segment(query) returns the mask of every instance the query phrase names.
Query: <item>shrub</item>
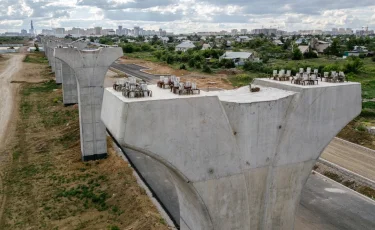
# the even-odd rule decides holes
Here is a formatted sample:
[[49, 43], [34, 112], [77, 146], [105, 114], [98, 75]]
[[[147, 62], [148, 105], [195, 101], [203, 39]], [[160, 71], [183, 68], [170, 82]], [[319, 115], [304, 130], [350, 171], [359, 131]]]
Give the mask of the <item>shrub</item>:
[[180, 65], [179, 69], [183, 69], [186, 70], [186, 68], [185, 64], [181, 64], [183, 65]]
[[205, 64], [203, 67], [202, 71], [206, 73], [212, 73], [212, 72], [211, 68], [207, 65]]
[[132, 44], [125, 44], [122, 48], [124, 53], [133, 53], [134, 52], [134, 48]]
[[348, 59], [346, 64], [344, 66], [344, 72], [349, 73], [357, 73], [362, 65], [363, 67], [363, 62], [357, 57], [352, 57]]
[[228, 59], [223, 59], [221, 60], [220, 60], [219, 64], [221, 67], [230, 68], [234, 68], [235, 66], [234, 62], [232, 61], [234, 60]]
[[200, 62], [196, 62], [195, 64], [195, 68], [200, 69], [201, 67], [201, 63]]
[[375, 56], [373, 56], [372, 59], [373, 62], [375, 62]]
[[301, 60], [303, 56], [301, 51], [297, 48], [295, 48], [292, 55], [292, 59], [295, 60]]
[[141, 50], [144, 51], [152, 51], [152, 47], [148, 44], [142, 44], [141, 46]]
[[194, 59], [190, 59], [188, 62], [188, 66], [190, 67], [194, 67], [195, 65], [195, 60]]
[[371, 109], [375, 109], [375, 102], [373, 101], [369, 101], [367, 102], [363, 102], [362, 105], [363, 110], [364, 109], [368, 108]]
[[360, 124], [357, 128], [357, 130], [362, 132], [366, 131], [366, 127], [364, 125]]

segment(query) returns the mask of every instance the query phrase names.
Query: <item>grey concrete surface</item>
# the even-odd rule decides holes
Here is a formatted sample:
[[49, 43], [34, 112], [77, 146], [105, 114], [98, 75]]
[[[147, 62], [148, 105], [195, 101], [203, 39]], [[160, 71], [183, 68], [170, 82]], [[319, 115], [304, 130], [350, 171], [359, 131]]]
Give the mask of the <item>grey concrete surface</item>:
[[74, 70], [68, 65], [65, 62], [61, 61], [62, 65], [62, 81], [63, 101], [64, 105], [69, 105], [78, 103], [78, 96], [77, 79], [76, 79]]
[[152, 85], [148, 87], [153, 91], [153, 98], [124, 98], [121, 93], [109, 88], [105, 89], [101, 118], [108, 129], [121, 146], [141, 152], [157, 160], [168, 169], [177, 192], [180, 211], [180, 223], [184, 222], [186, 229], [292, 229], [294, 225], [295, 213], [302, 189], [315, 162], [334, 136], [361, 111], [361, 91], [359, 83], [343, 83], [337, 84], [323, 83], [313, 86], [293, 85], [289, 82], [281, 82], [265, 79], [256, 79], [253, 83], [262, 89], [257, 93], [250, 93], [247, 86], [234, 90], [215, 92], [203, 92], [199, 95], [185, 96], [176, 95]]
[[319, 174], [311, 174], [302, 192], [300, 205], [297, 211], [297, 219], [295, 229], [322, 229], [353, 230], [357, 229], [366, 230], [375, 229], [375, 201], [365, 197]]
[[[127, 74], [141, 79], [148, 82], [157, 82], [160, 78], [158, 77], [162, 75], [154, 75], [145, 73], [140, 71], [142, 69], [148, 69], [146, 68], [138, 65], [132, 64], [126, 64], [114, 63], [110, 66], [113, 68], [121, 71]], [[162, 76], [166, 76], [168, 75], [164, 75]]]
[[55, 72], [56, 84], [62, 84], [62, 61], [59, 60], [55, 58]]
[[[63, 102], [65, 105], [69, 105], [78, 103], [78, 96], [77, 79], [76, 79], [74, 70], [71, 68], [64, 62], [62, 62], [62, 84], [63, 98]], [[64, 47], [67, 45], [72, 46], [78, 49], [78, 50], [82, 50], [87, 47], [88, 42], [82, 41], [76, 41], [74, 42], [65, 44]]]
[[[366, 230], [375, 229], [375, 202], [368, 199], [349, 189], [318, 174], [310, 174], [309, 178], [302, 192], [301, 197], [296, 214], [295, 230], [355, 230], [359, 229]], [[130, 159], [141, 175], [146, 181], [173, 219], [179, 224], [180, 213], [179, 208], [177, 193], [170, 176], [166, 171], [164, 166], [154, 159], [146, 155], [130, 149], [124, 149], [128, 158]]]
[[117, 59], [123, 55], [121, 48], [102, 48], [94, 50], [79, 50], [75, 48], [55, 48], [54, 53], [54, 57], [66, 63], [70, 68], [74, 70], [77, 81], [79, 108], [81, 143], [82, 159], [85, 161], [99, 159], [107, 156], [107, 147], [105, 127], [100, 118], [102, 104], [104, 79], [110, 65]]

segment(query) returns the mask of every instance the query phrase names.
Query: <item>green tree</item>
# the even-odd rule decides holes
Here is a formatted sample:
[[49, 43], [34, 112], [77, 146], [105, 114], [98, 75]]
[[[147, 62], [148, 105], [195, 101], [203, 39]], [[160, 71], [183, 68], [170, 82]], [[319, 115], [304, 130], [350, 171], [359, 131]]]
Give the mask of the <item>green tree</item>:
[[128, 44], [125, 44], [122, 48], [124, 53], [133, 53], [134, 52], [134, 48], [132, 44], [126, 43]]
[[40, 52], [39, 47], [37, 43], [34, 43], [35, 48], [35, 52], [39, 52], [39, 50]]
[[195, 61], [192, 57], [188, 62], [188, 66], [190, 67], [194, 67], [195, 65]]
[[151, 44], [153, 45], [157, 43], [158, 39], [159, 38], [155, 35], [154, 35], [151, 40]]
[[302, 53], [298, 47], [294, 48], [294, 50], [292, 54], [292, 59], [295, 60], [301, 60], [303, 56]]
[[345, 63], [344, 68], [344, 72], [349, 73], [358, 73], [360, 68], [363, 66], [363, 61], [359, 60], [361, 59], [357, 57], [351, 57], [347, 59], [347, 63]]

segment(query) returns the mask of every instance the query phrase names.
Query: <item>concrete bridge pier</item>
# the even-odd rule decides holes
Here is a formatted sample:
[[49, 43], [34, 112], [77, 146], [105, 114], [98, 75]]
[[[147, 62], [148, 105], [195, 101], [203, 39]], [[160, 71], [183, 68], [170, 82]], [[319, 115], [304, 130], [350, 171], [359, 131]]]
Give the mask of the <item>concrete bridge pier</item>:
[[301, 193], [313, 166], [325, 148], [343, 127], [361, 112], [361, 88], [359, 83], [331, 83], [319, 82], [319, 85], [305, 86], [265, 79], [255, 79], [253, 85], [260, 87], [260, 92], [250, 94], [249, 87], [219, 92], [203, 92], [199, 95], [189, 96], [177, 95], [154, 86], [149, 86], [153, 93], [153, 97], [136, 99], [123, 97], [121, 93], [109, 88], [105, 88], [101, 116], [106, 127], [121, 146], [152, 158], [162, 164], [172, 177], [177, 192], [180, 212], [180, 226], [182, 230], [214, 230], [293, 229], [296, 209]]
[[47, 55], [49, 62], [50, 67], [51, 65], [52, 72], [55, 72], [56, 68], [55, 67], [55, 59], [53, 55], [53, 51], [56, 46], [56, 45], [55, 41], [51, 40], [48, 40], [47, 43], [47, 47], [48, 51], [47, 53], [48, 57]]
[[83, 161], [105, 158], [107, 155], [106, 130], [104, 125], [100, 117], [103, 95], [103, 89], [104, 79], [110, 65], [117, 59], [123, 55], [121, 48], [102, 48], [94, 50], [79, 50], [75, 48], [55, 48], [54, 53], [54, 57], [64, 62], [75, 72], [75, 76], [77, 80], [80, 124], [80, 131], [82, 158]]
[[54, 58], [55, 60], [55, 72], [56, 84], [62, 84], [62, 61], [58, 60], [60, 59]]
[[67, 64], [65, 62], [61, 61], [62, 65], [62, 84], [63, 100], [63, 104], [67, 106], [68, 105], [77, 104], [78, 102], [78, 96], [77, 81], [74, 70]]

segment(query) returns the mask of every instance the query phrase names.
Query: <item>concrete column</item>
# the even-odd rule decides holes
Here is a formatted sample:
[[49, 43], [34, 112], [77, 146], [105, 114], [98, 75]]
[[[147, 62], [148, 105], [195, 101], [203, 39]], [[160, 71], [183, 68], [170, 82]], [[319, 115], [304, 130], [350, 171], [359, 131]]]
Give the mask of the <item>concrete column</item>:
[[123, 55], [121, 48], [102, 48], [95, 50], [80, 50], [73, 48], [55, 48], [54, 56], [64, 62], [74, 70], [77, 81], [80, 123], [82, 160], [85, 161], [99, 159], [107, 157], [106, 131], [105, 127], [100, 118], [102, 104], [104, 79], [110, 65], [117, 59]]
[[52, 40], [48, 40], [47, 43], [48, 51], [48, 55], [49, 65], [51, 66], [52, 72], [55, 72], [56, 68], [55, 70], [55, 59], [53, 55], [53, 50], [56, 46], [55, 42]]
[[234, 90], [218, 92], [203, 92], [198, 96], [180, 96], [154, 86], [148, 86], [153, 92], [153, 97], [137, 99], [123, 97], [121, 93], [109, 88], [105, 89], [101, 116], [104, 124], [121, 146], [148, 156], [161, 163], [172, 176], [178, 197], [180, 212], [180, 230], [231, 230], [274, 229], [289, 230], [294, 228], [294, 217], [301, 193], [313, 166], [325, 148], [343, 127], [361, 112], [361, 87], [359, 83], [329, 83], [321, 82], [314, 86], [305, 86], [265, 79], [255, 79], [253, 84], [261, 88], [259, 93], [249, 93], [249, 87], [244, 87]]
[[59, 59], [55, 58], [54, 57], [55, 61], [55, 72], [56, 84], [62, 84], [62, 63]]
[[68, 105], [77, 104], [78, 102], [78, 96], [77, 81], [76, 79], [74, 70], [67, 64], [65, 62], [61, 61], [62, 65], [62, 83], [63, 97], [63, 101], [64, 105]]

